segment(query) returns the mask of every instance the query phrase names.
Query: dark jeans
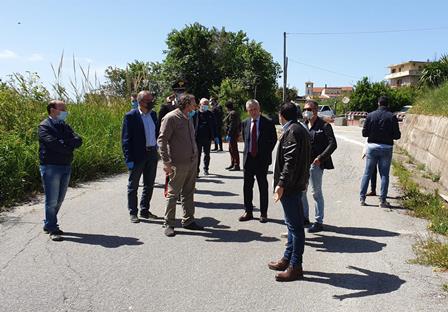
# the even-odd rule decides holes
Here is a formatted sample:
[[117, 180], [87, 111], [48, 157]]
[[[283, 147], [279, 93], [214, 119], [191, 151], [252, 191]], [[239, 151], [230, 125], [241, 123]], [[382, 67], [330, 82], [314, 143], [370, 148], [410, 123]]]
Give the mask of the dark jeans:
[[299, 193], [286, 196], [285, 195], [280, 199], [284, 212], [285, 220], [288, 230], [288, 239], [286, 249], [283, 257], [290, 260], [290, 264], [294, 267], [300, 266], [302, 264], [302, 260], [304, 249], [305, 238], [304, 227], [304, 217], [301, 197], [303, 193], [299, 191]]
[[129, 174], [127, 190], [128, 194], [128, 210], [131, 215], [137, 215], [138, 210], [137, 207], [137, 193], [139, 185], [139, 181], [142, 174], [143, 174], [143, 190], [140, 203], [140, 208], [142, 211], [149, 210], [150, 206], [150, 201], [152, 197], [155, 178], [156, 174], [158, 158], [156, 147], [145, 153], [145, 157], [143, 161], [134, 164], [134, 168], [131, 170], [129, 170]]
[[218, 149], [218, 146], [220, 150], [223, 150], [223, 142], [221, 132], [222, 134], [222, 128], [217, 128], [217, 134], [218, 142], [215, 141], [215, 149]]
[[240, 165], [240, 161], [238, 147], [238, 142], [237, 138], [233, 138], [233, 136], [230, 140], [229, 145], [229, 151], [231, 158], [231, 164], [234, 166], [238, 166]]
[[199, 171], [201, 160], [202, 150], [204, 153], [204, 170], [207, 171], [209, 170], [210, 158], [211, 140], [212, 139], [208, 138], [206, 139], [198, 139], [197, 141], [198, 155], [198, 162], [197, 169], [199, 173]]
[[372, 192], [376, 192], [377, 179], [377, 175], [378, 171], [376, 166], [373, 171], [371, 176], [370, 183], [371, 190]]
[[243, 187], [245, 212], [253, 212], [253, 190], [255, 179], [256, 177], [260, 195], [260, 211], [263, 215], [267, 213], [268, 207], [268, 186], [267, 177], [268, 165], [259, 161], [257, 157], [253, 158], [249, 153], [247, 156], [246, 162], [244, 166], [244, 182]]
[[45, 213], [44, 228], [50, 232], [56, 231], [59, 227], [57, 223], [57, 215], [60, 208], [65, 197], [69, 182], [71, 173], [71, 167], [64, 165], [40, 165], [40, 172], [45, 194]]

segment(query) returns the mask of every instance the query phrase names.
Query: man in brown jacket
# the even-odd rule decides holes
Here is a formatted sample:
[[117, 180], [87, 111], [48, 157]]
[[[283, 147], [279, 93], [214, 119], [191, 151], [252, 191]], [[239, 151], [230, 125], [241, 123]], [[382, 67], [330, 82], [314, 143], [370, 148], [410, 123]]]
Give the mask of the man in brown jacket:
[[194, 217], [195, 208], [193, 198], [197, 173], [198, 153], [195, 136], [195, 130], [192, 118], [197, 108], [194, 96], [190, 94], [183, 94], [180, 98], [177, 109], [167, 114], [162, 120], [158, 142], [163, 163], [163, 169], [170, 177], [168, 184], [167, 197], [167, 204], [165, 214], [165, 235], [169, 237], [175, 236], [174, 230], [176, 202], [180, 193], [182, 196], [182, 203], [183, 213], [182, 224], [183, 228], [191, 230], [202, 230], [203, 228], [196, 223]]

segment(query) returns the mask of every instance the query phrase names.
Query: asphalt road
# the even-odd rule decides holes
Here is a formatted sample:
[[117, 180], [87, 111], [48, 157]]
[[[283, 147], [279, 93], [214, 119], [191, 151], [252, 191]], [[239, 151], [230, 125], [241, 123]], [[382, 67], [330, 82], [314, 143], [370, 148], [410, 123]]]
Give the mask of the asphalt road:
[[[431, 268], [408, 263], [413, 258], [412, 245], [419, 235], [426, 235], [426, 222], [407, 215], [395, 198], [398, 194], [393, 186], [390, 190], [392, 209], [379, 209], [377, 199], [369, 198], [367, 207], [361, 207], [358, 200], [359, 184], [364, 165], [361, 156], [363, 141], [358, 127], [335, 127], [339, 146], [334, 155], [335, 170], [325, 171], [323, 188], [326, 204], [325, 231], [314, 235], [307, 233], [304, 260], [305, 280], [288, 283], [276, 283], [274, 277], [275, 273], [267, 268], [267, 262], [281, 257], [285, 245], [279, 234], [285, 231], [281, 206], [270, 201], [269, 211], [270, 223], [260, 224], [257, 220], [241, 223], [237, 220], [243, 210], [242, 185], [242, 172], [229, 172], [223, 169], [229, 162], [229, 153], [212, 153], [210, 177], [200, 177], [195, 197], [197, 221], [207, 227], [205, 231], [195, 232], [180, 229], [174, 238], [164, 237], [160, 220], [145, 221], [138, 224], [130, 224], [126, 207], [126, 175], [120, 175], [70, 189], [60, 213], [61, 228], [68, 234], [63, 242], [52, 242], [42, 231], [43, 206], [41, 197], [35, 204], [18, 207], [11, 212], [0, 215], [0, 311], [274, 311], [448, 311], [448, 298], [440, 286], [448, 280], [447, 274], [434, 272]], [[151, 203], [153, 213], [162, 216], [164, 211], [163, 189], [158, 185]], [[157, 183], [163, 183], [163, 173], [159, 166]], [[258, 195], [253, 203], [258, 206]]]

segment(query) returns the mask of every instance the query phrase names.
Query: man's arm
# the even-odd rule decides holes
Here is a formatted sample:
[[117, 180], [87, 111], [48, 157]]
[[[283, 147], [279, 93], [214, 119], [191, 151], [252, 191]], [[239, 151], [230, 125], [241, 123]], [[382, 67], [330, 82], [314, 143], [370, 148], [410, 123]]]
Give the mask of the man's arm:
[[393, 135], [393, 139], [396, 140], [400, 139], [401, 137], [401, 132], [400, 132], [398, 120], [396, 116], [394, 114], [392, 118]]
[[72, 128], [68, 125], [66, 125], [67, 128], [70, 134], [70, 137], [67, 141], [66, 139], [66, 144], [70, 147], [74, 149], [79, 148], [82, 144], [82, 139], [79, 135], [74, 132]]
[[159, 150], [161, 157], [162, 160], [164, 164], [171, 164], [171, 158], [168, 152], [168, 146], [169, 140], [170, 140], [173, 133], [173, 127], [172, 122], [170, 118], [164, 118], [161, 125], [160, 129], [160, 133], [157, 142], [159, 146]]
[[123, 153], [125, 160], [126, 163], [133, 162], [134, 158], [131, 152], [131, 148], [130, 147], [132, 143], [132, 138], [130, 134], [129, 123], [129, 115], [125, 115], [124, 120], [123, 118], [122, 133], [122, 147]]
[[272, 122], [270, 122], [269, 125], [269, 133], [268, 137], [269, 139], [270, 149], [268, 149], [272, 152], [275, 147], [275, 146], [277, 142], [277, 132], [275, 126], [276, 125]]
[[39, 141], [43, 143], [48, 149], [62, 154], [67, 154], [67, 155], [72, 153], [73, 149], [72, 147], [68, 146], [64, 140], [60, 139], [51, 133], [49, 126], [40, 124], [42, 125], [39, 125], [38, 130]]
[[284, 188], [287, 186], [291, 179], [295, 175], [297, 160], [297, 153], [298, 143], [293, 131], [289, 131], [289, 132], [286, 138], [283, 138], [283, 142], [279, 148], [282, 149], [284, 161], [284, 165], [280, 174], [279, 179], [278, 186]]
[[318, 156], [319, 160], [324, 160], [330, 157], [332, 153], [336, 150], [337, 146], [336, 138], [335, 138], [331, 125], [327, 123], [324, 124], [323, 131], [327, 138], [329, 143], [325, 150]]
[[365, 137], [369, 137], [370, 131], [370, 119], [368, 115], [366, 119], [365, 119], [362, 131], [362, 136]]

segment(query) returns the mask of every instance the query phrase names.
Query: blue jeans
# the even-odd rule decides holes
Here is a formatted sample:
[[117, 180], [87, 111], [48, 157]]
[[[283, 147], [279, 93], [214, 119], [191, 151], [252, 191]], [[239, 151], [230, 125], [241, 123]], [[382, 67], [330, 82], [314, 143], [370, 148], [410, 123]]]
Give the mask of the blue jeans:
[[140, 207], [141, 211], [149, 211], [150, 207], [150, 201], [153, 195], [154, 183], [156, 175], [158, 158], [157, 157], [157, 151], [155, 148], [147, 151], [143, 160], [134, 164], [134, 168], [129, 171], [129, 175], [127, 188], [128, 204], [128, 210], [131, 215], [137, 215], [138, 210], [137, 205], [138, 200], [137, 195], [139, 184], [140, 179], [143, 173], [143, 189], [140, 202]]
[[57, 219], [57, 215], [60, 208], [65, 197], [69, 182], [71, 173], [71, 166], [63, 165], [40, 165], [40, 172], [45, 194], [45, 213], [44, 228], [50, 232], [56, 231], [59, 228]]
[[373, 147], [369, 145], [366, 152], [366, 165], [363, 177], [362, 176], [360, 195], [360, 200], [365, 200], [369, 181], [376, 167], [378, 166], [378, 170], [380, 175], [381, 181], [380, 199], [382, 202], [386, 201], [387, 196], [388, 192], [390, 167], [391, 163], [393, 150], [392, 146], [388, 147], [377, 146]]
[[285, 218], [285, 222], [287, 226], [288, 230], [288, 237], [287, 246], [284, 254], [284, 258], [290, 260], [290, 264], [294, 267], [300, 266], [302, 264], [302, 260], [304, 249], [305, 238], [304, 229], [304, 221], [303, 208], [301, 202], [302, 192], [299, 193], [282, 197], [280, 200], [284, 211]]
[[[315, 205], [315, 218], [316, 222], [322, 224], [324, 216], [324, 199], [322, 189], [322, 181], [324, 169], [319, 166], [312, 164], [310, 168], [310, 179], [309, 179], [313, 197]], [[308, 192], [304, 191], [302, 197], [302, 202], [304, 213], [304, 217], [309, 220], [309, 206], [307, 197], [307, 193]]]

